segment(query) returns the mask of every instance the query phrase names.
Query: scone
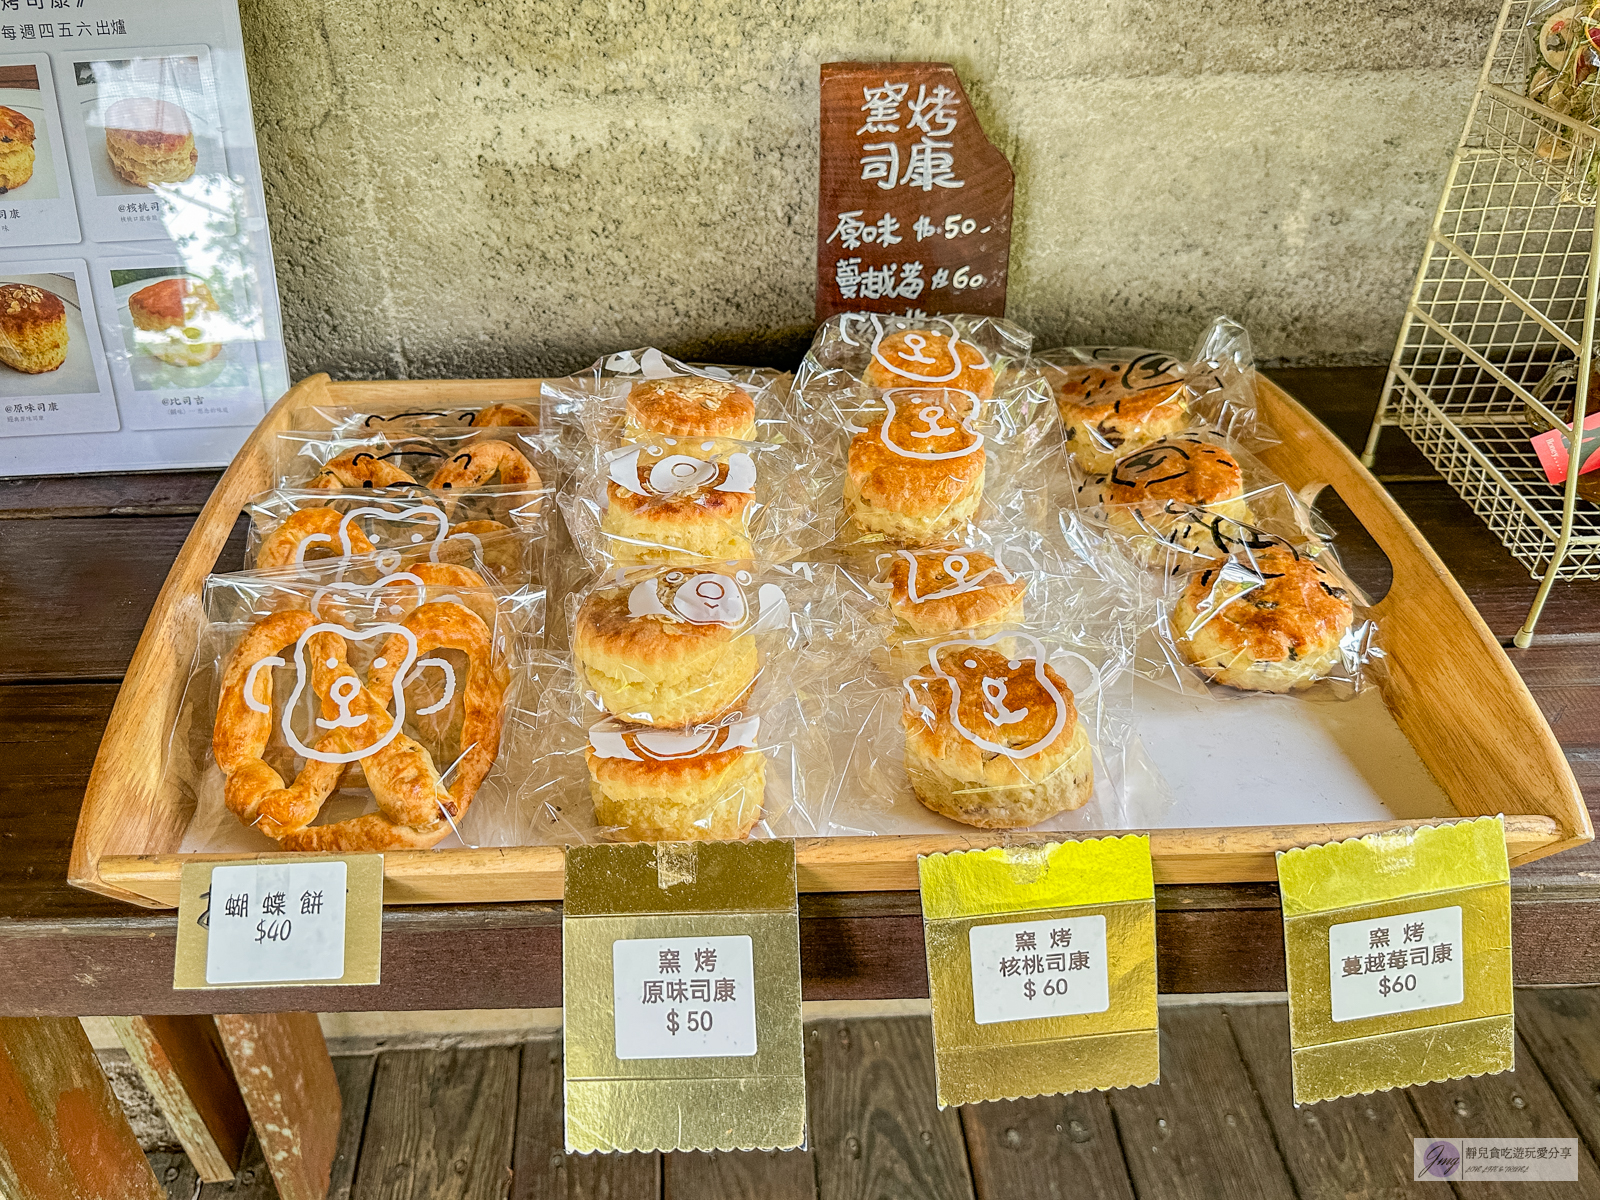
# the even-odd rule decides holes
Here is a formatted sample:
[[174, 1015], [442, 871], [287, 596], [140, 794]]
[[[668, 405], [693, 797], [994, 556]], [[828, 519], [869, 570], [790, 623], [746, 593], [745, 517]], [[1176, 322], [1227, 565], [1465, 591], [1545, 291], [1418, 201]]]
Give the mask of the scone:
[[743, 702], [756, 680], [760, 659], [753, 625], [757, 619], [737, 578], [719, 573], [694, 573], [672, 568], [593, 592], [577, 611], [572, 647], [583, 682], [595, 692], [606, 711], [626, 721], [661, 728], [680, 728], [711, 721]]
[[744, 389], [733, 383], [695, 376], [674, 376], [642, 381], [632, 387], [626, 400], [625, 431], [630, 438], [649, 433], [672, 437], [722, 437], [752, 441], [756, 436], [755, 407], [753, 399]]
[[1132, 540], [1139, 556], [1154, 563], [1170, 546], [1191, 554], [1226, 553], [1240, 542], [1238, 523], [1248, 523], [1254, 518], [1243, 496], [1243, 476], [1239, 464], [1225, 448], [1197, 435], [1164, 438], [1117, 460], [1103, 489], [1107, 521], [1112, 529]]
[[1341, 642], [1354, 620], [1349, 593], [1318, 560], [1287, 546], [1275, 545], [1233, 558], [1219, 558], [1192, 577], [1170, 616], [1172, 634], [1181, 653], [1211, 680], [1245, 690], [1284, 692], [1302, 688], [1328, 675], [1340, 661]]
[[1024, 619], [1023, 598], [1027, 588], [1026, 580], [997, 563], [991, 556], [975, 550], [962, 549], [953, 551], [917, 552], [899, 549], [880, 558], [880, 577], [889, 587], [889, 603], [899, 625], [915, 637], [930, 637], [960, 630], [981, 631], [1003, 624], [1019, 623]]
[[679, 452], [670, 444], [631, 447], [611, 458], [606, 486], [607, 505], [600, 525], [614, 560], [621, 564], [656, 563], [675, 564], [746, 559], [752, 556], [747, 517], [754, 498], [755, 466], [751, 455], [737, 452], [720, 461], [709, 461]]
[[120, 100], [110, 106], [105, 113], [105, 132], [108, 157], [117, 175], [128, 183], [144, 187], [152, 184], [181, 182], [193, 176], [197, 161], [197, 151], [188, 114], [178, 105], [150, 98], [139, 97]]
[[870, 388], [885, 389], [912, 386], [951, 388], [966, 392], [983, 401], [992, 398], [996, 373], [980, 347], [962, 339], [953, 325], [938, 329], [899, 330], [882, 334], [872, 347], [872, 360], [863, 373], [863, 382]]
[[597, 824], [608, 839], [651, 841], [732, 840], [745, 838], [764, 813], [765, 757], [755, 744], [760, 719], [751, 717], [727, 724], [679, 730], [655, 730], [608, 719], [590, 730], [586, 757]]
[[23, 373], [40, 374], [58, 369], [65, 362], [68, 346], [65, 305], [56, 294], [29, 284], [12, 283], [0, 286], [0, 361]]
[[35, 163], [35, 126], [30, 118], [14, 109], [0, 105], [0, 195], [21, 186], [31, 180]]
[[129, 312], [136, 330], [136, 344], [164, 362], [180, 367], [196, 367], [212, 360], [222, 351], [221, 343], [207, 338], [208, 326], [214, 327], [219, 308], [205, 282], [184, 277], [161, 280], [130, 295], [128, 301]]
[[1092, 748], [1076, 709], [1072, 691], [1058, 673], [1044, 661], [1042, 648], [1033, 642], [1034, 656], [1011, 660], [999, 649], [979, 643], [949, 643], [935, 649], [929, 664], [905, 682], [902, 721], [906, 736], [906, 765], [915, 796], [926, 808], [962, 823], [982, 828], [1024, 828], [1085, 804], [1093, 793]]
[[972, 518], [983, 496], [986, 457], [982, 435], [975, 432], [949, 402], [947, 390], [898, 389], [883, 393], [888, 415], [851, 439], [844, 493], [847, 514], [865, 531], [915, 545], [929, 544], [949, 535]]
[[1067, 448], [1085, 471], [1097, 475], [1109, 472], [1116, 459], [1136, 451], [1158, 439], [1181, 431], [1189, 422], [1183, 364], [1160, 352], [1128, 350], [1095, 350], [1082, 353], [1090, 361], [1052, 362], [1047, 357], [1040, 362], [1057, 400]]

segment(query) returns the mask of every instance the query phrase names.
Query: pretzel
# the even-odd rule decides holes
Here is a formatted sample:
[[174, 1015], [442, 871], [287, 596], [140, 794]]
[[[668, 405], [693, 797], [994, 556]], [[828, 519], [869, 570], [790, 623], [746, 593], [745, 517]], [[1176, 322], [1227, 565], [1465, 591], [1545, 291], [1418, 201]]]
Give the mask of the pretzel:
[[509, 426], [522, 427], [537, 426], [539, 422], [536, 416], [519, 406], [501, 403], [496, 403], [481, 409], [474, 417], [471, 423], [472, 427], [502, 427]]
[[[342, 555], [343, 547], [340, 543], [343, 514], [330, 507], [307, 507], [291, 513], [262, 542], [258, 550], [256, 565], [258, 569], [278, 568], [303, 563], [308, 540], [313, 538], [315, 543], [329, 543], [337, 555]], [[372, 554], [375, 548], [360, 528], [346, 526], [350, 552], [356, 554]]]
[[437, 470], [426, 486], [432, 491], [476, 489], [486, 484], [498, 474], [500, 484], [540, 488], [542, 483], [537, 471], [523, 454], [507, 442], [480, 439], [453, 456]]
[[[273, 730], [271, 673], [255, 668], [301, 640], [318, 619], [307, 611], [272, 614], [248, 631], [226, 663], [213, 738], [213, 753], [226, 778], [225, 801], [235, 815], [293, 850], [357, 850], [431, 847], [444, 837], [467, 809], [498, 751], [505, 681], [492, 662], [492, 636], [481, 618], [460, 604], [443, 600], [417, 606], [402, 623], [416, 638], [415, 658], [403, 634], [391, 634], [382, 645], [364, 687], [348, 662], [346, 639], [327, 629], [312, 632], [304, 647], [324, 723], [339, 721], [311, 749], [360, 761], [379, 812], [325, 826], [310, 825], [350, 764], [311, 757], [290, 786], [262, 759]], [[426, 748], [393, 727], [395, 674], [408, 661], [440, 648], [461, 651], [468, 661], [467, 679], [461, 689], [461, 747], [455, 783], [446, 789]], [[387, 744], [367, 755], [360, 752], [387, 739]]]
[[317, 475], [304, 486], [313, 489], [363, 488], [380, 488], [405, 485], [415, 486], [417, 482], [409, 473], [373, 453], [369, 446], [347, 451], [325, 464]]

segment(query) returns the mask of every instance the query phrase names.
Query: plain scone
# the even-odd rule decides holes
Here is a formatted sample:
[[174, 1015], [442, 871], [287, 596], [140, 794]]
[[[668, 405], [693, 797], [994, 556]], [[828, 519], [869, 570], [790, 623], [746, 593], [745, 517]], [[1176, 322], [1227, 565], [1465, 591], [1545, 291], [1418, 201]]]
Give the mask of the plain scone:
[[65, 306], [59, 296], [33, 285], [13, 283], [0, 286], [0, 361], [16, 370], [31, 374], [40, 374], [58, 369], [65, 362], [68, 346]]

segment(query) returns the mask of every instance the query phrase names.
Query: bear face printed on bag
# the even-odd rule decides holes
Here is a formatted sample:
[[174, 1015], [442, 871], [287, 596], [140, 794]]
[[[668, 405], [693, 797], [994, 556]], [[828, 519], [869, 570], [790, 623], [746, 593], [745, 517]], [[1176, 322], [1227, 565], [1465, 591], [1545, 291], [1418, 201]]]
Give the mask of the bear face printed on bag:
[[666, 762], [679, 761], [741, 749], [756, 750], [760, 727], [760, 716], [746, 716], [738, 712], [729, 714], [716, 723], [710, 723], [683, 730], [658, 730], [609, 719], [598, 723], [588, 731], [589, 746], [597, 757], [642, 762]]
[[658, 577], [638, 582], [629, 592], [629, 617], [658, 616], [699, 625], [718, 624], [738, 631], [749, 625], [748, 632], [761, 632], [782, 627], [788, 622], [789, 610], [784, 591], [777, 584], [763, 583], [757, 590], [754, 620], [744, 589], [754, 581], [749, 571], [739, 570], [732, 575], [671, 570]]
[[975, 551], [919, 553], [902, 549], [878, 556], [879, 575], [898, 593], [903, 586], [906, 604], [920, 604], [953, 598], [1004, 585], [1016, 585], [1022, 578], [989, 556]]
[[961, 397], [971, 398], [969, 393], [953, 393], [948, 389], [929, 390], [912, 388], [896, 388], [884, 392], [882, 398], [887, 410], [886, 416], [876, 427], [877, 437], [886, 449], [902, 458], [931, 463], [963, 458], [982, 451], [986, 438], [972, 427], [971, 407], [962, 403]]
[[608, 455], [607, 476], [610, 482], [627, 493], [644, 498], [679, 498], [695, 492], [753, 493], [756, 481], [756, 467], [751, 455], [743, 450], [717, 457], [718, 445], [713, 439], [685, 446], [684, 450], [697, 449], [705, 458], [672, 449], [680, 445], [679, 439], [665, 439], [663, 445], [626, 446]]

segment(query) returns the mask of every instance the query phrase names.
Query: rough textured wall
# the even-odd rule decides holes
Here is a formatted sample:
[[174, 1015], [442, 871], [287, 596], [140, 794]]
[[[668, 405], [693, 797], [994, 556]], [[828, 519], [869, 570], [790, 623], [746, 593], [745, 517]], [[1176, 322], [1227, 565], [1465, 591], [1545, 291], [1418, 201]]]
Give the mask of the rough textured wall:
[[813, 311], [818, 63], [890, 57], [954, 62], [990, 135], [1014, 161], [1018, 186], [1009, 313], [1051, 343], [1106, 338], [1182, 348], [1211, 313], [1224, 310], [1249, 324], [1261, 357], [1302, 364], [1386, 361], [1499, 5], [1490, 0], [1223, 0], [1177, 5], [1138, 0], [720, 0], [242, 0], [242, 12], [293, 374], [325, 369], [344, 376], [539, 375], [575, 368], [603, 350], [646, 343], [727, 360], [792, 363], [807, 340]]

